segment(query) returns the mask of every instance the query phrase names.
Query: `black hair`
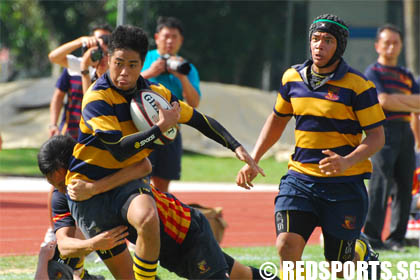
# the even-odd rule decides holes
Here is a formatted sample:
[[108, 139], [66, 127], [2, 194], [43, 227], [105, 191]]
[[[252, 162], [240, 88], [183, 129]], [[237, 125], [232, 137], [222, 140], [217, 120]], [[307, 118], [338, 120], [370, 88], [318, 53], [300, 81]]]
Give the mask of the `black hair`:
[[107, 23], [92, 23], [90, 29], [92, 36], [93, 34], [96, 30], [105, 30], [109, 32], [110, 33], [114, 32], [113, 31], [112, 26]]
[[103, 40], [103, 43], [107, 46], [108, 46], [111, 38], [111, 35], [107, 34], [106, 35], [102, 35], [98, 37]]
[[112, 33], [110, 42], [108, 46], [108, 51], [111, 55], [117, 49], [129, 49], [139, 53], [141, 60], [144, 62], [148, 49], [148, 39], [147, 35], [144, 30], [138, 27], [130, 25], [119, 25]]
[[76, 141], [72, 137], [68, 136], [61, 135], [57, 135], [52, 137], [45, 142], [41, 147], [37, 156], [38, 164], [40, 170], [43, 175], [48, 175], [53, 173], [61, 168], [68, 169], [70, 159], [72, 155], [74, 146], [76, 145]]
[[327, 67], [333, 64], [337, 60], [341, 58], [346, 48], [347, 43], [347, 39], [349, 35], [349, 31], [348, 27], [342, 19], [335, 15], [329, 14], [324, 14], [315, 18], [309, 29], [309, 40], [311, 41], [312, 34], [317, 31], [325, 32], [329, 33], [335, 37], [337, 41], [337, 47], [335, 52], [333, 56], [327, 64], [321, 67]]
[[181, 35], [183, 36], [184, 32], [184, 29], [181, 21], [178, 19], [174, 17], [167, 17], [159, 16], [157, 20], [156, 34], [157, 33], [159, 33], [164, 27], [169, 28], [173, 28], [178, 29]]
[[378, 41], [381, 33], [385, 30], [389, 30], [398, 34], [399, 34], [401, 41], [403, 41], [403, 37], [401, 29], [395, 25], [393, 24], [387, 23], [377, 29], [376, 38], [375, 40]]

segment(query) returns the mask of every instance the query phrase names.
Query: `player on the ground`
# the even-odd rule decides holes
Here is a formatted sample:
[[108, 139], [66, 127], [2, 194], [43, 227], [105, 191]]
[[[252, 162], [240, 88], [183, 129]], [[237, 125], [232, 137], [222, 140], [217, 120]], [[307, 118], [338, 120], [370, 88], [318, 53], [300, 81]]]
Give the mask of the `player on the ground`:
[[[75, 222], [70, 212], [65, 194], [66, 189], [64, 183], [68, 163], [76, 142], [68, 136], [55, 136], [43, 144], [38, 155], [38, 163], [41, 171], [56, 188], [53, 197], [54, 229], [56, 233], [58, 246], [63, 257], [76, 257], [96, 250], [116, 279], [135, 279], [131, 268], [133, 264], [125, 242], [121, 242], [122, 238], [127, 237], [127, 224], [104, 232], [87, 240], [81, 240], [74, 235], [75, 229]], [[192, 278], [197, 278], [193, 269], [200, 269], [195, 260], [200, 253], [207, 253], [206, 249], [210, 246], [209, 253], [220, 250], [219, 246], [215, 244], [213, 235], [206, 219], [200, 212], [185, 205], [172, 195], [162, 193], [152, 187], [154, 198], [158, 203], [158, 209], [161, 226], [161, 254], [160, 261], [162, 266], [185, 277]], [[84, 190], [89, 190], [89, 194], [76, 192], [72, 194], [78, 198], [89, 196], [91, 191], [95, 191], [94, 195], [99, 195], [104, 186], [115, 187], [126, 182], [143, 176], [151, 171], [151, 163], [145, 158], [142, 162], [131, 165], [113, 174], [91, 183], [78, 180], [77, 184]], [[180, 226], [171, 220], [175, 213], [170, 209], [177, 205], [192, 213], [190, 227], [185, 227], [186, 238], [184, 242], [178, 243], [172, 236], [172, 232], [168, 226], [172, 224]], [[227, 254], [223, 253], [227, 265], [230, 279], [261, 279], [258, 269], [242, 265]], [[130, 235], [127, 239], [134, 241], [137, 235], [134, 229], [128, 225]], [[163, 207], [165, 202], [168, 207]], [[206, 267], [204, 262], [202, 268]], [[198, 228], [197, 224], [202, 224]], [[196, 249], [191, 251], [191, 247]]]

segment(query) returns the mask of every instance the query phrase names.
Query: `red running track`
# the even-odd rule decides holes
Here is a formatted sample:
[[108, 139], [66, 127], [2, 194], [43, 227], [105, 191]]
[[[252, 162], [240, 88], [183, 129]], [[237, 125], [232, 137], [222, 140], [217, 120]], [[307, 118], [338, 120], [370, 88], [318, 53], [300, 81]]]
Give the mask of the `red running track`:
[[[216, 207], [223, 207], [223, 215], [228, 224], [221, 247], [271, 246], [275, 245], [274, 210], [274, 202], [275, 192], [173, 192], [183, 203], [199, 203], [205, 206]], [[13, 255], [33, 255], [37, 254], [45, 233], [48, 226], [47, 193], [0, 193], [0, 256]], [[309, 244], [319, 243], [319, 227], [309, 239]], [[389, 224], [389, 218], [386, 223]]]

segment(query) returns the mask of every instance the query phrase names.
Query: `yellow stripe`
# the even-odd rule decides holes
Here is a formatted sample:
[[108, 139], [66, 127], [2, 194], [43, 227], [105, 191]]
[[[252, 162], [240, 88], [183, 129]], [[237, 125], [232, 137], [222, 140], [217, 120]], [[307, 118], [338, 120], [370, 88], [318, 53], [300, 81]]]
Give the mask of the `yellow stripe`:
[[293, 114], [293, 108], [291, 103], [286, 101], [280, 93], [278, 93], [275, 105], [275, 109], [278, 113], [283, 114]]
[[297, 71], [297, 70], [293, 68], [289, 68], [284, 74], [282, 80], [282, 84], [284, 85], [289, 82], [301, 82], [303, 81], [300, 75]]
[[380, 105], [376, 103], [376, 105], [366, 108], [362, 110], [356, 111], [356, 114], [360, 122], [361, 126], [365, 127], [378, 122], [386, 118], [383, 111]]
[[343, 246], [343, 240], [340, 240], [340, 245], [339, 249], [338, 256], [337, 260], [340, 260], [342, 248]]
[[153, 263], [154, 264], [149, 264], [142, 261], [135, 256], [133, 258], [134, 261], [137, 265], [147, 269], [156, 269], [157, 267], [157, 262]]
[[352, 120], [356, 120], [356, 116], [351, 106], [347, 106], [341, 103], [315, 98], [307, 97], [302, 98], [292, 98], [291, 101], [292, 105], [295, 115], [306, 115], [320, 117], [342, 120], [346, 120], [348, 119]]
[[288, 233], [290, 228], [289, 225], [289, 212], [287, 209], [286, 213], [287, 217], [286, 216], [287, 224], [287, 231]]
[[184, 123], [188, 122], [191, 118], [193, 114], [194, 109], [190, 106], [184, 102], [183, 101], [179, 101], [180, 107], [181, 108], [180, 117], [178, 121], [178, 123]]
[[81, 258], [80, 260], [79, 258], [79, 262], [76, 264], [75, 268], [76, 270], [79, 269], [84, 266], [84, 258]]
[[328, 84], [334, 85], [338, 87], [345, 88], [353, 90], [356, 94], [357, 95], [362, 93], [367, 90], [371, 88], [375, 88], [375, 87], [374, 83], [369, 80], [366, 81], [364, 78], [356, 74], [352, 73], [347, 73], [343, 78], [337, 81], [333, 80], [328, 81]]
[[319, 165], [317, 164], [306, 163], [304, 164], [290, 159], [289, 161], [288, 168], [297, 172], [309, 175], [309, 176], [322, 177], [353, 176], [362, 174], [372, 172], [372, 166], [370, 161], [368, 160], [358, 163], [345, 171], [345, 172], [338, 174], [335, 176], [328, 176], [320, 172]]
[[152, 277], [156, 275], [156, 271], [150, 272], [145, 271], [138, 268], [134, 265], [133, 264], [133, 269], [136, 274], [141, 274], [138, 276]]
[[200, 113], [203, 117], [210, 128], [211, 130], [221, 138], [224, 140], [226, 148], [227, 146], [228, 148], [228, 144], [226, 139], [212, 127], [205, 115]]
[[333, 131], [329, 132], [316, 132], [295, 130], [296, 146], [300, 148], [317, 149], [323, 149], [339, 147], [347, 145], [354, 147], [358, 146], [361, 142], [362, 134], [360, 133], [356, 135], [350, 134], [342, 134], [338, 132]]

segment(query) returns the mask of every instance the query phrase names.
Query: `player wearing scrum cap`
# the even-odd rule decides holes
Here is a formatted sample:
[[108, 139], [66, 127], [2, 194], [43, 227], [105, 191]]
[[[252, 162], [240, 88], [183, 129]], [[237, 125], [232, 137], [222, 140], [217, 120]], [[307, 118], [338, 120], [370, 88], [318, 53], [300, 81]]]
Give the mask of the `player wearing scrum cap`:
[[[269, 115], [257, 141], [252, 155], [257, 163], [264, 154], [281, 136], [286, 125], [292, 116], [296, 119], [295, 133], [296, 141], [295, 153], [290, 158], [288, 172], [281, 180], [278, 194], [275, 199], [275, 219], [277, 235], [276, 245], [280, 259], [280, 265], [285, 261], [300, 261], [305, 245], [316, 226], [321, 226], [324, 236], [324, 254], [327, 261], [377, 260], [377, 255], [372, 251], [367, 243], [358, 239], [366, 217], [368, 202], [364, 179], [369, 178], [372, 168], [368, 158], [382, 147], [384, 143], [383, 121], [385, 116], [378, 102], [375, 86], [360, 73], [349, 66], [342, 57], [346, 47], [349, 30], [346, 24], [335, 15], [325, 14], [315, 18], [309, 29], [311, 58], [302, 64], [293, 66], [284, 73], [273, 112]], [[237, 178], [238, 185], [248, 188], [252, 186], [251, 181], [258, 175], [248, 166], [244, 166], [239, 172]], [[367, 136], [362, 139], [363, 131]]]

